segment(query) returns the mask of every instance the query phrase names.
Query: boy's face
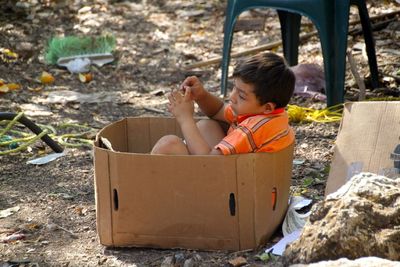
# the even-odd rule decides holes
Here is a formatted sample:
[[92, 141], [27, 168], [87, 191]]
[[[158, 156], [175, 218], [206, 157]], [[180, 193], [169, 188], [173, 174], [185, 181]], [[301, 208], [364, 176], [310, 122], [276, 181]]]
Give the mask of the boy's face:
[[232, 108], [236, 115], [256, 114], [260, 114], [269, 111], [273, 111], [272, 103], [267, 103], [262, 105], [256, 97], [254, 90], [254, 84], [245, 83], [239, 78], [234, 78], [234, 87], [230, 95], [230, 103]]

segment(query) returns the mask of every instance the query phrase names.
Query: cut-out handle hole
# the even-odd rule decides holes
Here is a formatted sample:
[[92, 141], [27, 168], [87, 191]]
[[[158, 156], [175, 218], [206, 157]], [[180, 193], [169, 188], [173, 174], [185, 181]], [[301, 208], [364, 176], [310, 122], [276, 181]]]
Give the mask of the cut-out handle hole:
[[235, 201], [235, 197], [234, 193], [230, 193], [229, 200], [229, 204], [230, 214], [231, 216], [235, 216], [235, 212], [236, 208], [235, 205], [236, 205]]
[[277, 199], [277, 189], [275, 186], [272, 190], [271, 197], [272, 210], [275, 210], [276, 209]]
[[117, 211], [119, 206], [118, 197], [118, 193], [116, 189], [113, 189], [113, 198], [114, 206], [114, 210]]

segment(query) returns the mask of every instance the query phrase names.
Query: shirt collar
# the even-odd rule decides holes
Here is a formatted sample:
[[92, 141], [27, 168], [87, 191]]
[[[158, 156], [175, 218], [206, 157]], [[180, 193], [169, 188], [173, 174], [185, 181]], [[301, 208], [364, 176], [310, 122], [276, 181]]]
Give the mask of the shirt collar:
[[237, 116], [237, 122], [240, 123], [246, 119], [253, 116], [259, 115], [263, 115], [267, 116], [280, 114], [284, 112], [286, 110], [283, 108], [278, 108], [274, 110], [274, 111], [266, 113], [253, 114], [249, 114]]

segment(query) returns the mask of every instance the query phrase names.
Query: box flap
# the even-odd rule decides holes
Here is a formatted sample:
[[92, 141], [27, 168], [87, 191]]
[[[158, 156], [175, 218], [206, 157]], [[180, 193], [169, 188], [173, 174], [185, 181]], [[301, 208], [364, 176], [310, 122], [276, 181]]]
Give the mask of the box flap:
[[394, 101], [392, 102], [358, 102], [345, 104], [340, 130], [338, 134], [334, 150], [334, 154], [326, 187], [325, 194], [327, 195], [335, 191], [339, 188], [355, 173], [362, 171], [378, 173], [384, 168], [393, 168], [393, 162], [390, 158], [390, 154], [400, 142], [400, 101]]
[[128, 145], [127, 124], [128, 120], [125, 118], [111, 124], [105, 127], [100, 131], [98, 133], [96, 136], [95, 147], [103, 147], [101, 139], [101, 136], [111, 143], [113, 148], [117, 151], [123, 152], [127, 152], [128, 150]]

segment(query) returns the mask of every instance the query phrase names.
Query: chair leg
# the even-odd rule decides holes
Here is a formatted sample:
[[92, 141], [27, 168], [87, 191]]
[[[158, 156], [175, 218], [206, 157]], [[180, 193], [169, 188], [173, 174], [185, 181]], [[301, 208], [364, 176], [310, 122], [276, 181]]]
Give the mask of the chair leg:
[[[331, 41], [334, 34], [332, 31], [336, 31], [333, 28], [328, 26], [327, 28], [319, 30], [319, 34], [324, 63], [325, 88], [325, 92], [327, 96], [327, 106], [332, 106], [344, 102], [344, 88], [345, 66], [346, 63], [345, 58], [345, 47], [348, 43], [343, 41], [336, 42], [335, 44]], [[341, 55], [338, 51], [343, 51]]]
[[[320, 37], [322, 46], [323, 46], [325, 70], [326, 79], [326, 83], [327, 105], [330, 106], [345, 102], [344, 101], [345, 82], [346, 62], [346, 57], [348, 29], [349, 21], [348, 22], [350, 7], [350, 0], [343, 0], [339, 1], [333, 1], [334, 5], [334, 23], [331, 23], [332, 26], [327, 26], [328, 30], [322, 30], [322, 33], [328, 33], [324, 37]], [[324, 46], [329, 48], [327, 50]]]
[[363, 31], [363, 34], [365, 42], [368, 59], [369, 66], [371, 75], [371, 84], [373, 88], [379, 88], [379, 76], [377, 64], [375, 47], [373, 37], [373, 33], [369, 18], [368, 11], [364, 1], [358, 1], [357, 5], [359, 12], [361, 22]]
[[300, 29], [301, 15], [299, 14], [286, 11], [282, 10], [277, 10], [280, 21], [283, 49], [284, 54], [287, 61], [290, 66], [298, 65], [298, 53], [299, 39]]
[[223, 46], [221, 66], [221, 94], [226, 97], [227, 89], [227, 83], [229, 68], [230, 58], [230, 54], [232, 42], [233, 34], [233, 29], [236, 19], [235, 10], [234, 12], [235, 1], [228, 1], [228, 5], [226, 11], [224, 29], [224, 35]]

